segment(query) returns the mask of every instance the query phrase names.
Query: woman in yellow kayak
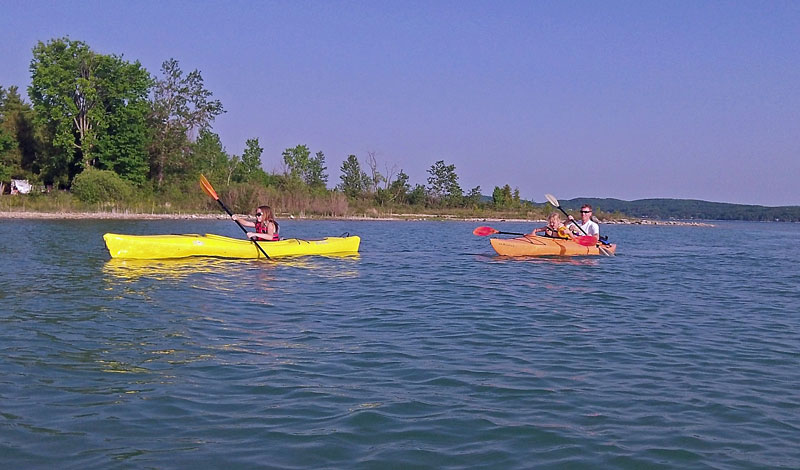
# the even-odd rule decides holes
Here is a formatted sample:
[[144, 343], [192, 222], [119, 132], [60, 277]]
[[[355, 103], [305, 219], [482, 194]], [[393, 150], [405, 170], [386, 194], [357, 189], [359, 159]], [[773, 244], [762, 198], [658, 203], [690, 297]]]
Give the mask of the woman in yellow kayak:
[[255, 232], [247, 232], [248, 239], [259, 241], [279, 241], [279, 224], [275, 221], [272, 209], [268, 206], [264, 205], [256, 208], [256, 222], [254, 223], [244, 219], [239, 219], [235, 214], [231, 216], [233, 220], [237, 221], [244, 226], [255, 228]]
[[541, 233], [546, 237], [555, 238], [570, 238], [569, 232], [563, 223], [559, 214], [553, 211], [548, 217], [548, 224], [547, 226], [535, 229], [531, 234], [534, 235]]

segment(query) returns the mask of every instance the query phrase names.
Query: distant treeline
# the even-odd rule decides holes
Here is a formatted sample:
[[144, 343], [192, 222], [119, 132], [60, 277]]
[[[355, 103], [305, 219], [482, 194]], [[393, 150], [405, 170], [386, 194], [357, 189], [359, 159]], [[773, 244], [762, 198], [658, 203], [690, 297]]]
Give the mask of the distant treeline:
[[325, 154], [302, 144], [282, 151], [283, 172], [270, 173], [263, 171], [262, 148], [257, 137], [247, 139], [242, 155], [228, 154], [219, 135], [212, 130], [216, 117], [225, 112], [222, 104], [205, 85], [199, 70], [185, 74], [175, 59], [164, 60], [159, 74], [153, 74], [136, 61], [131, 62], [118, 55], [99, 54], [85, 43], [65, 37], [35, 44], [30, 65], [31, 85], [24, 91], [15, 86], [0, 86], [0, 195], [6, 193], [12, 180], [27, 180], [37, 188], [29, 197], [1, 201], [2, 207], [31, 206], [35, 195], [35, 206], [43, 211], [57, 202], [58, 210], [77, 209], [82, 205], [118, 210], [189, 211], [215, 206], [199, 191], [198, 176], [202, 173], [226, 194], [236, 210], [251, 210], [250, 204], [270, 203], [280, 212], [304, 212], [323, 215], [345, 215], [352, 213], [443, 211], [478, 214], [486, 211], [511, 216], [543, 218], [550, 209], [520, 199], [518, 188], [496, 185], [488, 202], [481, 197], [481, 187], [461, 188], [455, 166], [440, 159], [430, 166], [426, 182], [413, 184], [401, 167], [378, 160], [374, 151], [363, 157], [348, 155], [341, 166], [338, 184], [330, 184]]
[[[216, 210], [215, 204], [198, 189], [198, 175], [205, 174], [236, 211], [248, 211], [258, 204], [270, 203], [277, 212], [340, 216], [353, 214], [430, 213], [478, 217], [544, 218], [555, 208], [521, 199], [519, 189], [509, 185], [495, 186], [490, 197], [483, 195], [480, 185], [470, 189], [461, 187], [455, 165], [439, 160], [430, 166], [425, 183], [413, 183], [402, 168], [378, 160], [374, 151], [359, 159], [355, 154], [348, 155], [339, 169], [339, 183], [330, 184], [325, 154], [302, 144], [282, 151], [283, 172], [269, 173], [262, 169], [262, 148], [257, 137], [247, 139], [242, 155], [229, 154], [212, 124], [224, 111], [222, 103], [206, 87], [199, 71], [184, 73], [175, 59], [164, 60], [159, 74], [151, 74], [137, 61], [130, 62], [121, 56], [96, 53], [84, 42], [59, 37], [32, 47], [31, 82], [26, 95], [15, 86], [0, 86], [0, 195], [5, 194], [12, 180], [27, 180], [37, 189], [24, 197], [0, 197], [0, 209], [20, 208], [67, 211], [83, 209], [161, 212]], [[628, 202], [615, 199], [578, 199], [562, 203], [576, 210], [584, 201], [593, 204], [599, 217], [647, 217], [654, 218], [780, 221], [800, 221], [800, 207], [762, 207], [688, 200], [654, 199]]]
[[792, 206], [770, 207], [765, 206], [710, 202], [700, 200], [670, 199], [664, 198], [627, 201], [610, 198], [578, 198], [570, 200], [560, 201], [565, 208], [578, 209], [582, 204], [587, 203], [600, 210], [611, 213], [621, 213], [640, 218], [692, 220], [690, 219], [723, 220], [758, 221], [775, 221], [796, 222], [800, 221], [800, 206]]

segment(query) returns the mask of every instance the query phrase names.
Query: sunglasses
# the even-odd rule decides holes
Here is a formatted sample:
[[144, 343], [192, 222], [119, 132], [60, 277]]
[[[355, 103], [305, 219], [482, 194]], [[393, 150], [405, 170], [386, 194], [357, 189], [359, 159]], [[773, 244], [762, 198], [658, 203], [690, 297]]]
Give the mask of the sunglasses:
[[257, 212], [255, 215], [258, 217], [262, 216], [264, 214], [261, 212]]
[[590, 213], [593, 211], [589, 210], [582, 210], [579, 212], [584, 213]]

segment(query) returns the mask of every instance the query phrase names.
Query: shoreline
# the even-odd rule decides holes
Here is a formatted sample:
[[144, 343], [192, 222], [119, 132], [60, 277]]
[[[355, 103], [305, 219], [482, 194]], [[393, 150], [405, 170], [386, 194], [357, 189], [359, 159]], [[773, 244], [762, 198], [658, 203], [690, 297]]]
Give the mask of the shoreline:
[[[230, 218], [224, 214], [181, 213], [173, 214], [154, 214], [119, 212], [47, 212], [25, 211], [0, 211], [0, 219], [76, 220], [80, 219], [99, 220], [163, 220], [167, 219], [184, 220], [225, 220]], [[429, 220], [479, 222], [511, 222], [534, 223], [547, 222], [543, 219], [527, 219], [488, 217], [466, 217], [446, 215], [422, 214], [394, 214], [387, 216], [372, 217], [362, 216], [297, 216], [286, 214], [279, 214], [280, 218], [299, 220], [341, 220], [364, 221], [418, 221]], [[612, 225], [616, 224], [627, 225], [660, 225], [714, 227], [714, 224], [706, 222], [642, 219], [619, 219], [600, 221], [601, 224]]]

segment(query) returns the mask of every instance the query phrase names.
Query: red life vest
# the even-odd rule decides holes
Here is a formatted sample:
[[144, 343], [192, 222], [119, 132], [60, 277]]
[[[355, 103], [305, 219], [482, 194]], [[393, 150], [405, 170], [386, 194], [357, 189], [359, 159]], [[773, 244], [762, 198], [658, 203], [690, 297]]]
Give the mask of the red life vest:
[[[267, 223], [257, 222], [255, 224], [255, 229], [256, 233], [264, 233], [264, 234], [268, 233], [268, 226], [270, 221], [265, 222]], [[258, 240], [271, 241], [279, 241], [279, 225], [276, 221], [272, 221], [275, 227], [275, 231], [272, 239], [271, 240], [263, 238], [258, 238]]]

